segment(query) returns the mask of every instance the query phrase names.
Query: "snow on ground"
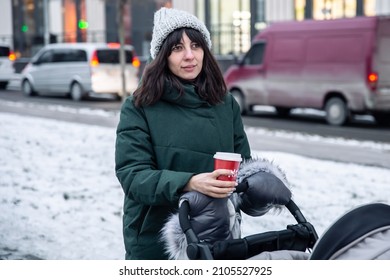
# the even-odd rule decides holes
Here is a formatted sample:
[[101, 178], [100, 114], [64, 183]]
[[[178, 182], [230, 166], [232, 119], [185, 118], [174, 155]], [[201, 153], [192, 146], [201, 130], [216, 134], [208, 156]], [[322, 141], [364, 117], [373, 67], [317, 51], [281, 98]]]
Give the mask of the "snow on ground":
[[[114, 173], [114, 154], [115, 128], [86, 125], [10, 114], [0, 113], [0, 259], [39, 258], [43, 259], [106, 260], [124, 259], [121, 222], [123, 193]], [[375, 202], [390, 203], [390, 169], [313, 159], [286, 153], [254, 151], [254, 154], [272, 160], [284, 170], [293, 188], [293, 198], [308, 220], [313, 224], [320, 235], [338, 218], [350, 209], [359, 205]], [[272, 213], [256, 218], [244, 216], [243, 223], [243, 234], [246, 235], [271, 230], [280, 230], [295, 221], [286, 210], [281, 213]], [[375, 148], [389, 150], [389, 145], [375, 144]], [[266, 133], [259, 130], [247, 133]]]

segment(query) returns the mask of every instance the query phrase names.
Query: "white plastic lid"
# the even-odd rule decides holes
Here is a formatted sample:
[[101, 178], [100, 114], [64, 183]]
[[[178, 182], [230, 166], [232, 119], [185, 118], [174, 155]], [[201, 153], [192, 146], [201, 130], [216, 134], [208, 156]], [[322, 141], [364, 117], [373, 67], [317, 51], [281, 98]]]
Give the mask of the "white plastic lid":
[[237, 161], [241, 162], [242, 161], [241, 154], [233, 153], [221, 152], [217, 152], [216, 154], [215, 152], [214, 158], [217, 159], [232, 161]]

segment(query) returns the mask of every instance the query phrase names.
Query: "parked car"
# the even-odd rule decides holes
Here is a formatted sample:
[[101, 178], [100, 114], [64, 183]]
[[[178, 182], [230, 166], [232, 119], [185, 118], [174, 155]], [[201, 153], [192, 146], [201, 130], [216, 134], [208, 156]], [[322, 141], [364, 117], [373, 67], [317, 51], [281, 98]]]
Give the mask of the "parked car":
[[14, 53], [8, 45], [0, 44], [0, 89], [5, 89], [7, 86], [9, 82], [13, 77], [14, 73], [14, 62], [16, 58], [15, 54]]
[[[98, 94], [110, 94], [119, 98], [121, 95], [122, 84], [119, 54], [120, 45], [115, 43], [108, 44], [102, 43], [57, 43], [45, 46], [35, 55], [23, 70], [21, 76], [21, 85], [23, 93], [27, 96], [32, 96], [38, 94], [63, 95], [61, 96], [69, 95], [73, 100], [77, 101], [89, 96]], [[132, 46], [126, 44], [125, 49], [126, 65], [125, 70], [126, 90], [129, 94], [134, 91], [138, 85], [139, 80], [138, 75], [140, 62], [135, 54]]]
[[355, 18], [316, 21], [312, 20], [274, 23], [254, 37], [251, 47], [240, 62], [231, 66], [226, 72], [224, 76], [229, 89], [238, 101], [241, 107], [242, 113], [248, 112], [256, 105], [263, 105], [274, 106], [279, 114], [287, 116], [292, 108], [312, 108], [325, 110], [327, 122], [332, 125], [344, 125], [353, 114], [372, 114], [379, 123], [390, 124], [390, 17], [357, 17]]

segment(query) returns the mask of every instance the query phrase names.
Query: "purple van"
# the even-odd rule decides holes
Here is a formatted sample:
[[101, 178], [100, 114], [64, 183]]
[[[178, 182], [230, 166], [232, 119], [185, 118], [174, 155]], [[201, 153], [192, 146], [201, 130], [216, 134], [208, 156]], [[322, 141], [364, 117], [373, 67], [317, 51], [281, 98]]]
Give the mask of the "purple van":
[[273, 24], [255, 36], [251, 47], [240, 62], [231, 66], [226, 72], [224, 76], [229, 89], [240, 105], [243, 114], [249, 111], [256, 105], [263, 105], [274, 106], [279, 114], [287, 116], [292, 108], [312, 108], [324, 110], [326, 114], [326, 121], [332, 125], [344, 125], [353, 114], [371, 114], [379, 124], [390, 124], [390, 17], [357, 17], [354, 18], [317, 21], [313, 20], [281, 22]]

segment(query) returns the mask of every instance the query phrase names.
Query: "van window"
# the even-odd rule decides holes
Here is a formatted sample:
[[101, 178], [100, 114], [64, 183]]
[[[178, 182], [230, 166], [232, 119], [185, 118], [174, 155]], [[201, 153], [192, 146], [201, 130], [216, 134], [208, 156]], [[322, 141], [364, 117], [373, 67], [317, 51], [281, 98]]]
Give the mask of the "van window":
[[265, 47], [265, 43], [257, 43], [253, 45], [252, 46], [245, 56], [243, 60], [243, 64], [248, 65], [259, 65], [263, 63], [263, 59]]
[[53, 56], [53, 62], [78, 62], [87, 61], [87, 55], [85, 51], [84, 50], [72, 49], [68, 49], [64, 50], [55, 50]]
[[40, 56], [37, 60], [36, 62], [41, 64], [42, 63], [47, 63], [52, 62], [52, 51], [48, 50], [50, 51], [46, 51], [42, 54]]
[[10, 49], [11, 48], [7, 47], [0, 46], [0, 57], [8, 57], [10, 53]]
[[[100, 49], [102, 50], [97, 50], [97, 54], [96, 54], [99, 61], [99, 63], [114, 64], [118, 64], [119, 62], [119, 50], [117, 49]], [[125, 51], [126, 63], [132, 63], [133, 57], [133, 55], [131, 51], [127, 50]]]

